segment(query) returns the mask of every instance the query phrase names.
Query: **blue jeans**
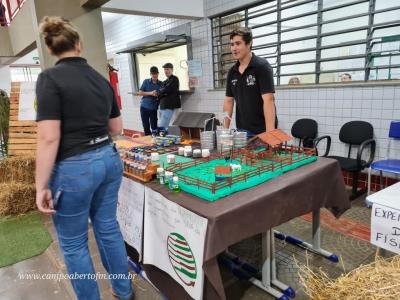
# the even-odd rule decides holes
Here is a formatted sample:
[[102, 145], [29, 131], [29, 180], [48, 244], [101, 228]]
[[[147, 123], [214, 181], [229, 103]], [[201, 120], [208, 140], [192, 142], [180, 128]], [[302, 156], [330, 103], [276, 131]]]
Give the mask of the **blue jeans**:
[[87, 277], [82, 279], [70, 279], [78, 300], [99, 300], [100, 298], [97, 282], [94, 278], [95, 273], [88, 247], [88, 218], [90, 217], [103, 266], [109, 274], [117, 274], [125, 279], [111, 279], [112, 287], [120, 299], [128, 299], [132, 294], [131, 280], [129, 278], [126, 249], [116, 216], [118, 192], [122, 179], [123, 167], [117, 150], [111, 144], [97, 149], [62, 160], [55, 164], [49, 186], [52, 192], [56, 213], [52, 216], [68, 272], [72, 276], [81, 274]]
[[[140, 111], [142, 123], [145, 135], [151, 135], [151, 130], [156, 130], [157, 128], [157, 110], [152, 110], [142, 107], [140, 107]], [[150, 127], [151, 125], [151, 129], [150, 131]]]
[[253, 138], [256, 134], [248, 130], [244, 129], [237, 129], [237, 131], [244, 132], [248, 133], [247, 134], [247, 139], [249, 139]]
[[168, 129], [169, 124], [171, 119], [174, 112], [174, 109], [159, 109], [159, 127], [163, 127], [167, 129]]

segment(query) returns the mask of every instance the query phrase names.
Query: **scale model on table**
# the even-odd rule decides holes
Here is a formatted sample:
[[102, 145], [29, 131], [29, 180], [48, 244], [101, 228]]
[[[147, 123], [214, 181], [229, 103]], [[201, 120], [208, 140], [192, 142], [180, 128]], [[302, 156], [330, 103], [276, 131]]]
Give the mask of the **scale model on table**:
[[[248, 141], [244, 148], [235, 148], [231, 139], [224, 142], [216, 151], [210, 153], [208, 149], [192, 150], [191, 146], [179, 147], [180, 140], [175, 136], [168, 136], [164, 139], [155, 138], [155, 146], [148, 146], [134, 147], [127, 151], [123, 151], [122, 155], [125, 165], [125, 175], [144, 181], [152, 180], [157, 171], [168, 172], [170, 178], [162, 179], [162, 183], [171, 186], [168, 181], [178, 178], [179, 189], [197, 196], [208, 201], [214, 201], [238, 191], [253, 187], [289, 171], [317, 160], [315, 149], [299, 147], [286, 144], [293, 138], [281, 130], [277, 129], [257, 135]], [[162, 145], [157, 145], [162, 141]]]

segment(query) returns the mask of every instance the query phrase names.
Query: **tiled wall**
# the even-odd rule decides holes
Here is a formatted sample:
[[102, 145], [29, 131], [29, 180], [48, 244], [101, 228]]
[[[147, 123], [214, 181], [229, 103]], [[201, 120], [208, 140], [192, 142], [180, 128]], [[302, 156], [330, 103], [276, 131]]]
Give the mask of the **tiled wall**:
[[[346, 86], [339, 85], [331, 87], [276, 89], [276, 100], [280, 127], [289, 132], [294, 121], [303, 117], [312, 117], [319, 123], [319, 135], [332, 135], [332, 141], [331, 154], [343, 155], [347, 152], [344, 145], [338, 141], [338, 134], [341, 126], [346, 122], [352, 120], [364, 120], [369, 122], [374, 126], [377, 143], [376, 159], [381, 159], [386, 157], [388, 141], [387, 137], [390, 120], [400, 119], [400, 85], [370, 86], [372, 85]], [[213, 89], [213, 79], [212, 68], [210, 19], [204, 19], [191, 22], [191, 27], [193, 58], [202, 60], [203, 75], [200, 79], [200, 85], [196, 88], [194, 93], [182, 96], [182, 110], [187, 111], [212, 112], [221, 112], [223, 103], [224, 91]], [[188, 22], [187, 20], [166, 19], [130, 16], [126, 16], [105, 27], [107, 50], [110, 57], [117, 50], [125, 47], [127, 43], [153, 33], [166, 30]], [[128, 59], [126, 55], [115, 56], [116, 67], [121, 69], [120, 78], [120, 87], [124, 108], [123, 112], [125, 127], [130, 129], [142, 131], [138, 109], [139, 98], [128, 95], [128, 91], [132, 90], [131, 74]], [[205, 0], [206, 15], [210, 15], [238, 7], [249, 3], [249, 1]], [[400, 157], [400, 145], [397, 144], [391, 153], [392, 157]]]
[[[303, 117], [310, 117], [316, 120], [319, 126], [319, 135], [330, 135], [332, 138], [332, 154], [342, 155], [348, 152], [344, 144], [340, 142], [338, 136], [341, 126], [345, 123], [352, 120], [363, 120], [371, 123], [374, 128], [374, 133], [377, 143], [377, 147], [376, 158], [386, 158], [388, 147], [388, 131], [391, 120], [400, 119], [400, 86], [372, 86], [365, 85], [357, 87], [337, 87], [321, 88], [277, 89], [277, 104], [281, 127], [285, 130], [289, 131], [294, 121]], [[391, 145], [397, 149], [389, 151], [391, 156], [400, 157], [400, 144]]]
[[[376, 159], [386, 158], [388, 150], [388, 131], [391, 120], [400, 120], [400, 86], [385, 86], [345, 87], [340, 86], [325, 88], [307, 88], [285, 89], [276, 88], [276, 102], [280, 128], [289, 132], [293, 123], [299, 118], [314, 118], [318, 123], [319, 136], [330, 135], [332, 138], [331, 155], [342, 155], [347, 153], [347, 147], [340, 142], [338, 137], [341, 126], [345, 123], [352, 120], [363, 120], [371, 123], [374, 128], [374, 133], [377, 143]], [[196, 111], [217, 112], [222, 110], [223, 91], [202, 91], [186, 99], [184, 110]], [[388, 156], [400, 158], [400, 142], [391, 142], [391, 148]]]

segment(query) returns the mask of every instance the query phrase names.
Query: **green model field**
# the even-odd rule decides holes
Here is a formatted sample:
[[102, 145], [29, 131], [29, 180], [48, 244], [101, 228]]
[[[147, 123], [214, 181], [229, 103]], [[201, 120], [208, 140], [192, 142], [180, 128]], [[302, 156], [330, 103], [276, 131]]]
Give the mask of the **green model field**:
[[[303, 154], [294, 153], [294, 159], [299, 158], [297, 157], [304, 159], [291, 165], [280, 168], [280, 164], [269, 160], [264, 160], [263, 163], [265, 165], [274, 163], [274, 171], [264, 172], [259, 175], [249, 178], [245, 181], [238, 182], [226, 187], [218, 189], [213, 194], [211, 189], [202, 188], [191, 184], [187, 184], [182, 180], [179, 181], [179, 185], [182, 190], [197, 196], [208, 201], [214, 201], [238, 191], [253, 187], [278, 176], [284, 173], [295, 169], [303, 165], [313, 162], [317, 160], [317, 156], [307, 156]], [[234, 160], [216, 159], [201, 164], [177, 171], [178, 176], [181, 175], [187, 176], [193, 179], [198, 179], [212, 184], [213, 183], [217, 182], [215, 177], [214, 170], [215, 166], [228, 166], [232, 163], [235, 164], [239, 164], [240, 160]], [[231, 175], [233, 177], [238, 176], [246, 172], [257, 169], [257, 167], [244, 164], [241, 164], [241, 170], [233, 172]]]

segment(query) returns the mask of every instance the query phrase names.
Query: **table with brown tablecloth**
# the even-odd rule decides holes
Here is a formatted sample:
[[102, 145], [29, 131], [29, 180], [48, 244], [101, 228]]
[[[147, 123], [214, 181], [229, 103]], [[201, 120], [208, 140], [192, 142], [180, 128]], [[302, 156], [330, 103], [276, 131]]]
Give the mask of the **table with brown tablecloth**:
[[[316, 162], [303, 166], [264, 183], [249, 189], [235, 193], [215, 202], [208, 202], [186, 192], [176, 193], [154, 181], [145, 185], [158, 192], [171, 201], [199, 215], [208, 219], [207, 233], [205, 243], [203, 268], [205, 276], [204, 285], [204, 299], [214, 300], [219, 299], [226, 299], [217, 259], [218, 254], [222, 253], [229, 246], [300, 216], [324, 207], [328, 209], [337, 217], [350, 208], [350, 204], [339, 165], [335, 159], [319, 158]], [[173, 300], [191, 299], [184, 289], [166, 273], [153, 266], [143, 265], [150, 279], [168, 299]], [[134, 250], [128, 246], [128, 254], [134, 256]]]

